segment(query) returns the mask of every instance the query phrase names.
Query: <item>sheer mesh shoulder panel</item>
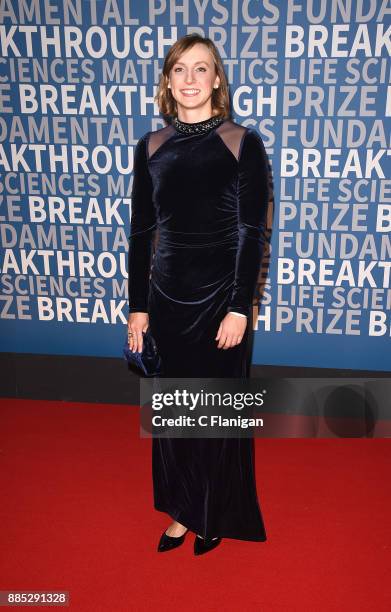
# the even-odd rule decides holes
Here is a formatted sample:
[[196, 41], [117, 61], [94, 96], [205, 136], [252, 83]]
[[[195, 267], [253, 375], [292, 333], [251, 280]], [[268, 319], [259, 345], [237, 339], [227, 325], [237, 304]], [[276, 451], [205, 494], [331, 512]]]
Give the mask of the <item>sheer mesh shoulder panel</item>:
[[241, 147], [243, 141], [243, 137], [246, 131], [246, 128], [235, 123], [230, 120], [226, 121], [216, 128], [216, 131], [222, 139], [224, 143], [238, 161], [240, 157]]
[[170, 125], [156, 131], [149, 132], [148, 145], [148, 160], [152, 156], [169, 137], [175, 132], [175, 128]]

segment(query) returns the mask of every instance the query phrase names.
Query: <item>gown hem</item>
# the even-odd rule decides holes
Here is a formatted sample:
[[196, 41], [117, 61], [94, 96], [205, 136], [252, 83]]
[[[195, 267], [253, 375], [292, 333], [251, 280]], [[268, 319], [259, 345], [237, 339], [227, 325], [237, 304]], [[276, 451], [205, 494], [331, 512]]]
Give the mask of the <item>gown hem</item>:
[[[168, 514], [172, 519], [180, 523], [196, 534], [202, 535], [202, 530], [197, 529], [194, 524], [181, 517], [180, 512], [179, 514], [161, 506], [154, 504], [154, 509], [160, 512]], [[209, 537], [220, 537], [226, 539], [234, 539], [246, 541], [264, 542], [267, 541], [267, 535], [263, 536], [253, 537], [250, 536], [246, 537], [243, 535], [235, 535], [232, 533], [222, 531], [218, 533], [213, 532], [213, 534]], [[205, 535], [201, 536], [205, 538]]]

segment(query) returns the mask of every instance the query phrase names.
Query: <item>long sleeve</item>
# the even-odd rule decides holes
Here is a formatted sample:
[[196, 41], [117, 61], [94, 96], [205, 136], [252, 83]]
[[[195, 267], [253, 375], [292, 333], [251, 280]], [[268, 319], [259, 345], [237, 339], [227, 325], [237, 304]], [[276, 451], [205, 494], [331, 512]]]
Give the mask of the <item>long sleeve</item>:
[[239, 160], [237, 193], [238, 203], [238, 224], [239, 238], [236, 262], [234, 286], [227, 311], [240, 313], [249, 316], [251, 309], [257, 280], [261, 264], [265, 240], [265, 234], [269, 196], [268, 177], [268, 161], [263, 142], [259, 134], [250, 127], [245, 135]]
[[155, 208], [153, 201], [153, 186], [148, 167], [147, 152], [147, 133], [138, 140], [134, 152], [133, 183], [131, 197], [132, 201], [130, 234], [129, 239], [128, 266], [128, 280], [129, 312], [148, 312], [148, 304], [149, 282], [152, 257], [152, 241], [157, 224]]

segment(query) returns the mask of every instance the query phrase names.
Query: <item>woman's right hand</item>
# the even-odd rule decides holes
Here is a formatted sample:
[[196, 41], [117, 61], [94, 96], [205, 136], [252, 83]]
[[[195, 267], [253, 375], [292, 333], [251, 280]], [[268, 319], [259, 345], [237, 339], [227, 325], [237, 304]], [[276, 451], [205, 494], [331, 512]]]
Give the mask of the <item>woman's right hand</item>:
[[133, 312], [129, 313], [128, 322], [128, 335], [129, 347], [132, 352], [142, 352], [143, 341], [142, 332], [144, 332], [148, 329], [149, 323], [149, 317], [148, 313], [142, 312]]

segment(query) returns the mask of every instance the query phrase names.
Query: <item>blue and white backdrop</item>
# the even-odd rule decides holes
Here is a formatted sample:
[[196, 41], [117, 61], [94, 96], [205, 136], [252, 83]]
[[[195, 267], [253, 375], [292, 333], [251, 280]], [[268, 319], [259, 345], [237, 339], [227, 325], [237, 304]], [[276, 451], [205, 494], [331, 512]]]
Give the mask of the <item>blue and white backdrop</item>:
[[223, 59], [230, 85], [234, 121], [258, 129], [267, 149], [273, 173], [274, 205], [270, 244], [260, 274], [260, 309], [257, 321], [253, 363], [391, 371], [391, 239], [390, 121], [391, 109], [391, 4], [389, 0], [287, 0], [210, 1], [52, 0], [0, 0], [0, 201], [1, 241], [0, 274], [1, 351], [75, 355], [120, 356], [127, 315], [127, 259], [134, 145], [143, 133], [164, 126], [153, 99], [164, 56], [178, 37], [194, 31], [213, 38]]

